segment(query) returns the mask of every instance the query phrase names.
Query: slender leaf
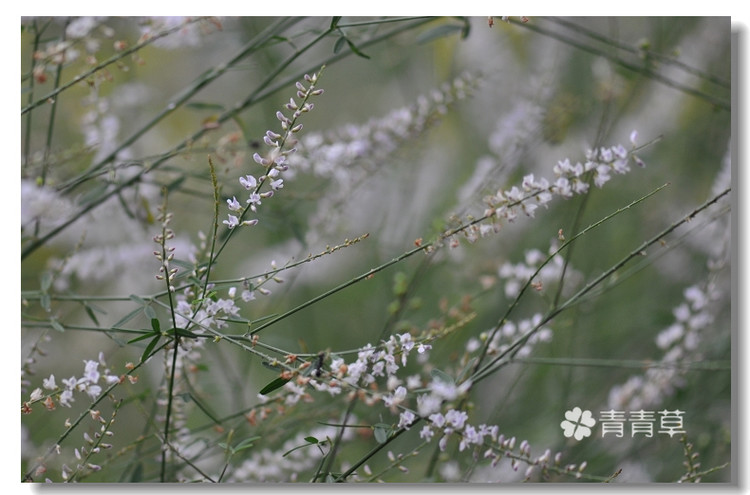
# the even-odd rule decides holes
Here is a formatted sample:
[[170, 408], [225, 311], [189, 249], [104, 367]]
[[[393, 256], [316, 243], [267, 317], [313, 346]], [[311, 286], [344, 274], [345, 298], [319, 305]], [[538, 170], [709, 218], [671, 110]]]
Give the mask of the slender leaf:
[[149, 331], [148, 332], [144, 334], [130, 340], [126, 343], [130, 344], [158, 336], [159, 336], [161, 332]]
[[117, 328], [122, 326], [122, 325], [130, 320], [142, 312], [142, 308], [137, 308], [126, 315], [113, 325], [112, 324], [112, 328]]
[[451, 376], [444, 372], [440, 370], [435, 368], [436, 369], [432, 369], [430, 373], [433, 378], [447, 384], [454, 384], [455, 382]]
[[185, 107], [190, 109], [197, 110], [205, 110], [220, 111], [224, 111], [225, 107], [221, 104], [205, 102], [190, 102], [185, 105]]
[[153, 320], [157, 318], [156, 312], [155, 311], [152, 306], [148, 305], [144, 307], [144, 314], [151, 320]]
[[282, 387], [292, 379], [286, 378], [278, 377], [261, 389], [260, 394], [263, 395], [267, 395], [271, 392], [277, 389]]
[[467, 27], [453, 24], [442, 24], [426, 31], [417, 36], [416, 41], [420, 44], [425, 44], [434, 40], [452, 35], [460, 32], [463, 38]]
[[233, 449], [234, 452], [238, 452], [242, 450], [244, 450], [253, 446], [255, 441], [263, 437], [259, 436], [254, 436], [243, 440]]
[[156, 346], [160, 339], [162, 335], [157, 334], [146, 347], [144, 351], [141, 356], [141, 362], [145, 362], [149, 358], [151, 353]]
[[347, 40], [346, 40], [345, 36], [340, 36], [336, 41], [334, 44], [333, 51], [334, 54], [338, 54], [344, 46]]
[[43, 272], [40, 278], [40, 285], [42, 292], [47, 292], [51, 286], [53, 279], [52, 274], [48, 271], [44, 271], [46, 272]]

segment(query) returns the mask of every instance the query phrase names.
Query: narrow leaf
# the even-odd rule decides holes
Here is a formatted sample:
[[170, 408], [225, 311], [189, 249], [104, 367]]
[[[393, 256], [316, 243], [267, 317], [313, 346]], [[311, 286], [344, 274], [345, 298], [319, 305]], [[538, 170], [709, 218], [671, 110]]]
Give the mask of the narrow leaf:
[[440, 381], [451, 385], [455, 383], [452, 377], [446, 373], [438, 369], [432, 369], [430, 373], [433, 378]]
[[333, 48], [333, 52], [334, 54], [338, 54], [346, 43], [346, 39], [343, 35], [336, 40], [336, 41]]
[[160, 332], [158, 332], [150, 331], [146, 333], [127, 341], [128, 344], [130, 344], [158, 336], [160, 335]]
[[144, 351], [141, 356], [141, 362], [145, 362], [150, 356], [151, 353], [156, 346], [159, 341], [161, 337], [161, 335], [157, 334], [146, 347]]
[[53, 319], [50, 322], [51, 326], [56, 330], [60, 332], [64, 332], [65, 330], [62, 324], [60, 324], [57, 320]]
[[134, 294], [130, 294], [129, 298], [136, 303], [141, 305], [145, 307], [146, 303], [143, 299], [138, 296]]
[[88, 303], [84, 301], [82, 303], [87, 314], [98, 327], [100, 324], [94, 312], [95, 311], [101, 314], [108, 314], [104, 310]]
[[199, 335], [192, 332], [183, 328], [173, 328], [169, 330], [169, 333], [174, 333], [179, 336], [191, 338], [196, 338], [196, 340], [199, 336]]
[[185, 107], [190, 109], [197, 110], [203, 110], [224, 111], [225, 107], [221, 104], [205, 102], [190, 102], [185, 105]]
[[361, 57], [366, 59], [370, 59], [370, 56], [367, 55], [358, 49], [354, 43], [352, 42], [347, 38], [346, 41], [349, 47], [352, 51], [352, 52]]
[[253, 446], [255, 441], [263, 437], [259, 436], [254, 436], [243, 440], [235, 447], [233, 448], [234, 452], [238, 452], [245, 449], [249, 448]]
[[442, 24], [444, 25], [437, 26], [420, 34], [416, 39], [417, 43], [424, 44], [443, 37], [446, 37], [459, 32], [463, 34], [465, 31], [465, 27], [453, 24]]
[[158, 319], [154, 317], [155, 318], [151, 318], [151, 326], [154, 331], [155, 332], [160, 333], [160, 323]]
[[51, 300], [49, 294], [45, 293], [41, 296], [40, 300], [40, 304], [42, 307], [46, 312], [50, 312], [51, 308]]
[[148, 305], [144, 307], [144, 312], [147, 317], [151, 320], [156, 319], [157, 317], [156, 313], [152, 306]]
[[142, 312], [142, 308], [137, 308], [126, 315], [116, 323], [111, 327], [113, 328], [118, 328]]
[[263, 395], [267, 395], [271, 392], [283, 386], [291, 380], [279, 377], [274, 380], [261, 389], [260, 394]]
[[46, 293], [50, 287], [52, 283], [53, 278], [52, 275], [49, 271], [46, 271], [42, 273], [40, 283], [41, 290]]

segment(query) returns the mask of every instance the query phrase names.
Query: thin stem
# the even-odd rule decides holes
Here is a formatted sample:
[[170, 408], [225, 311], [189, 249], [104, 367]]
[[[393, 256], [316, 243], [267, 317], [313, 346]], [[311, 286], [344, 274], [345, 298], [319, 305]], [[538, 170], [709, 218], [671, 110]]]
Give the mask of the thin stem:
[[555, 17], [550, 17], [548, 19], [577, 33], [582, 34], [592, 39], [612, 46], [619, 50], [638, 56], [644, 55], [654, 59], [664, 64], [672, 65], [681, 69], [688, 73], [730, 90], [731, 86], [729, 81], [691, 66], [679, 60], [647, 49], [636, 48], [600, 34], [580, 24], [571, 22], [563, 18]]
[[[611, 276], [634, 258], [643, 256], [647, 248], [661, 241], [666, 236], [682, 225], [690, 221], [699, 213], [714, 204], [730, 192], [732, 188], [727, 188], [685, 216], [643, 243], [585, 286], [563, 303], [549, 311], [537, 325], [518, 338], [504, 351], [472, 375], [472, 385], [488, 377], [513, 358], [524, 343], [545, 324], [564, 311], [575, 304], [585, 295]], [[503, 362], [506, 356], [510, 357]]]
[[186, 23], [161, 32], [149, 37], [130, 47], [116, 54], [75, 77], [67, 83], [60, 85], [56, 85], [54, 90], [33, 102], [32, 94], [29, 96], [28, 103], [21, 111], [21, 116], [49, 101], [53, 101], [62, 92], [112, 64], [117, 62], [162, 38], [174, 33], [182, 29], [187, 25], [204, 20], [207, 17], [199, 17], [194, 19], [189, 19]]
[[[103, 204], [112, 196], [140, 181], [144, 175], [158, 167], [172, 157], [203, 136], [208, 130], [204, 127], [197, 131], [187, 139], [155, 161], [112, 190], [91, 201], [70, 218], [51, 230], [42, 237], [33, 241], [22, 250], [21, 260], [24, 259], [72, 224], [82, 216]], [[270, 96], [279, 90], [287, 87], [292, 84], [304, 74], [316, 69], [308, 67], [279, 82], [273, 86], [269, 86], [274, 77], [269, 77], [249, 96], [230, 110], [217, 117], [217, 123], [222, 123], [232, 118], [252, 105]], [[382, 35], [363, 42], [359, 45], [362, 48], [376, 44], [407, 30], [416, 28], [432, 19], [421, 19], [386, 32]], [[350, 56], [353, 52], [344, 50], [338, 54], [328, 57], [321, 65], [326, 65]], [[281, 72], [281, 68], [274, 72], [273, 76]]]
[[[73, 188], [92, 177], [91, 175], [115, 159], [117, 154], [135, 142], [148, 131], [189, 100], [198, 92], [223, 75], [235, 65], [258, 49], [280, 31], [289, 27], [299, 20], [285, 18], [278, 21], [254, 38], [244, 46], [228, 61], [215, 67], [205, 75], [186, 88], [171, 100], [164, 109], [128, 138], [109, 154], [83, 173], [60, 186], [61, 189]], [[193, 139], [203, 136], [207, 129], [201, 129]], [[182, 149], [188, 142], [184, 142], [176, 150]]]
[[579, 49], [607, 59], [620, 66], [631, 71], [641, 74], [667, 86], [678, 90], [689, 95], [699, 98], [723, 110], [727, 111], [731, 110], [731, 106], [730, 102], [713, 96], [693, 88], [684, 85], [668, 78], [644, 66], [640, 66], [623, 60], [597, 48], [584, 44], [565, 36], [540, 27], [531, 23], [521, 23], [511, 19], [513, 23], [541, 34], [550, 37]]

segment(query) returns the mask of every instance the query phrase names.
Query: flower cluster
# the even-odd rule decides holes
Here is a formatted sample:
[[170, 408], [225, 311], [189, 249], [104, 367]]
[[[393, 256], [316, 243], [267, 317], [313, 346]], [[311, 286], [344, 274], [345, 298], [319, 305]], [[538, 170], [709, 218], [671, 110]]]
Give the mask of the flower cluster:
[[[308, 101], [314, 96], [320, 96], [324, 90], [316, 87], [321, 72], [311, 75], [305, 75], [304, 79], [310, 85], [306, 87], [302, 82], [296, 82], [298, 102], [293, 98], [285, 105], [286, 110], [291, 111], [293, 116], [289, 117], [279, 110], [275, 115], [280, 122], [282, 133], [268, 130], [264, 136], [264, 143], [271, 148], [264, 156], [256, 152], [253, 156], [254, 161], [265, 168], [265, 173], [258, 178], [249, 174], [239, 178], [239, 182], [244, 189], [249, 192], [246, 202], [252, 212], [257, 212], [257, 207], [261, 205], [263, 199], [272, 197], [274, 193], [284, 187], [284, 181], [279, 175], [289, 169], [288, 157], [297, 151], [296, 145], [298, 141], [296, 136], [302, 128], [302, 124], [297, 122], [302, 115], [309, 112], [314, 108], [314, 104]], [[228, 228], [232, 229], [240, 225], [257, 225], [258, 219], [246, 220], [241, 220], [248, 210], [234, 196], [227, 200], [229, 210], [241, 215], [228, 214], [228, 219], [223, 221]], [[261, 189], [267, 182], [270, 189], [261, 193]]]
[[[576, 465], [561, 466], [561, 453], [559, 452], [553, 456], [549, 449], [536, 458], [531, 455], [531, 447], [527, 439], [520, 442], [516, 451], [516, 437], [506, 438], [504, 434], [500, 434], [498, 425], [481, 424], [477, 426], [470, 424], [468, 414], [464, 411], [449, 407], [444, 413], [440, 411], [422, 415], [429, 422], [420, 429], [419, 436], [428, 443], [437, 433], [440, 437], [437, 445], [442, 452], [447, 449], [449, 439], [453, 436], [458, 438], [458, 452], [474, 448], [475, 459], [482, 450], [482, 458], [491, 460], [490, 466], [495, 467], [503, 457], [511, 459], [511, 468], [516, 472], [522, 462], [526, 464], [525, 479], [530, 479], [535, 470], [546, 476], [551, 468], [557, 472], [573, 473], [578, 478], [586, 466], [586, 462]], [[445, 399], [451, 400], [462, 395], [470, 386], [467, 381], [457, 387], [450, 385], [445, 389], [445, 384], [437, 386], [451, 392]], [[417, 417], [412, 411], [405, 410], [400, 417], [399, 427], [409, 427]]]
[[541, 291], [554, 282], [559, 282], [564, 272], [569, 287], [575, 286], [582, 278], [581, 274], [570, 267], [565, 267], [565, 260], [559, 253], [555, 254], [557, 250], [556, 243], [552, 242], [549, 252], [552, 257], [545, 263], [548, 257], [536, 248], [525, 252], [523, 262], [516, 263], [506, 262], [501, 265], [498, 271], [499, 279], [505, 283], [504, 288], [506, 297], [510, 299], [517, 297], [525, 284], [529, 283], [537, 291]]
[[179, 295], [176, 309], [176, 323], [178, 328], [187, 328], [194, 324], [202, 328], [208, 328], [221, 329], [227, 327], [226, 318], [238, 316], [240, 309], [235, 303], [233, 298], [218, 298], [215, 300], [208, 299], [203, 301], [200, 309], [195, 313], [192, 303], [188, 302], [184, 295]]
[[[62, 406], [71, 407], [74, 400], [74, 392], [83, 392], [93, 399], [97, 398], [103, 391], [100, 382], [107, 386], [120, 381], [120, 377], [111, 373], [106, 364], [102, 353], [100, 353], [97, 361], [91, 360], [84, 360], [84, 370], [81, 377], [72, 376], [61, 380], [63, 386], [59, 386], [53, 373], [43, 380], [42, 388], [36, 388], [31, 392], [29, 400], [23, 404], [22, 409], [24, 413], [30, 413], [32, 404], [41, 400], [49, 411], [55, 409], [55, 402], [52, 396], [57, 395], [57, 400]], [[98, 369], [100, 365], [105, 367], [103, 372]], [[46, 395], [43, 389], [49, 391]]]
[[[522, 212], [529, 217], [534, 217], [535, 211], [540, 205], [546, 207], [555, 194], [567, 199], [576, 194], [585, 194], [589, 190], [589, 177], [597, 187], [601, 187], [610, 180], [613, 174], [624, 174], [630, 171], [629, 163], [632, 158], [639, 166], [644, 166], [642, 160], [619, 144], [608, 148], [590, 149], [585, 153], [586, 160], [584, 163], [578, 162], [574, 165], [567, 159], [559, 161], [553, 168], [556, 179], [552, 182], [543, 177], [537, 178], [532, 173], [524, 177], [520, 188], [515, 186], [508, 190], [500, 190], [494, 195], [486, 197], [485, 201], [490, 208], [484, 213], [512, 221]], [[636, 148], [637, 131], [632, 131], [630, 138], [632, 146]]]
[[[442, 234], [441, 238], [426, 250], [431, 251], [442, 245], [444, 239], [448, 239], [448, 245], [453, 249], [460, 245], [458, 233], [471, 242], [475, 242], [478, 238], [499, 232], [502, 218], [513, 223], [521, 213], [532, 219], [540, 205], [546, 208], [555, 196], [570, 198], [577, 194], [588, 193], [590, 181], [600, 188], [612, 178], [612, 174], [624, 174], [630, 171], [629, 162], [634, 161], [640, 166], [645, 166], [642, 160], [635, 155], [637, 132], [633, 131], [630, 137], [633, 148], [630, 152], [620, 144], [607, 148], [590, 149], [585, 153], [586, 159], [585, 163], [577, 162], [574, 166], [567, 158], [558, 162], [553, 168], [556, 179], [551, 181], [543, 177], [536, 177], [533, 173], [525, 175], [520, 186], [515, 185], [508, 189], [499, 188], [495, 194], [484, 196], [485, 209], [479, 220], [470, 215], [465, 224], [455, 216], [450, 220], [451, 227]], [[487, 168], [493, 166], [488, 162]]]
[[614, 386], [609, 392], [609, 407], [615, 409], [624, 409], [635, 410], [658, 405], [665, 397], [673, 394], [676, 388], [682, 385], [685, 371], [679, 368], [679, 361], [687, 358], [696, 359], [702, 332], [710, 328], [714, 320], [714, 314], [710, 303], [718, 298], [718, 292], [710, 287], [703, 289], [694, 285], [685, 289], [683, 302], [673, 309], [674, 323], [660, 332], [656, 338], [656, 345], [665, 353], [656, 367], [649, 368], [644, 374], [631, 376], [624, 384]]
[[[277, 451], [265, 448], [253, 452], [250, 457], [233, 471], [228, 481], [235, 482], [297, 481], [297, 477], [300, 473], [310, 469], [320, 462], [321, 458], [327, 454], [328, 447], [326, 441], [320, 441], [313, 447], [307, 439], [314, 438], [320, 440], [330, 438], [335, 438], [338, 432], [334, 426], [321, 426], [307, 432], [301, 432], [285, 441]], [[348, 441], [355, 437], [353, 428], [346, 428], [341, 440]], [[306, 445], [310, 445], [302, 450], [298, 447]]]
[[486, 355], [494, 355], [501, 354], [510, 348], [519, 338], [523, 338], [526, 334], [536, 329], [516, 354], [519, 357], [524, 357], [530, 355], [534, 345], [540, 342], [549, 342], [552, 338], [552, 330], [543, 326], [537, 329], [540, 325], [543, 318], [542, 313], [536, 313], [530, 318], [521, 320], [517, 323], [510, 320], [505, 322], [500, 326], [495, 329], [489, 330], [481, 333], [479, 338], [471, 338], [466, 345], [466, 351], [470, 354], [477, 352], [488, 339], [491, 339], [487, 345]]
[[77, 479], [81, 479], [85, 474], [100, 471], [103, 466], [92, 463], [92, 457], [98, 454], [103, 450], [112, 448], [112, 444], [105, 442], [105, 439], [114, 435], [111, 427], [115, 420], [117, 409], [114, 410], [110, 419], [106, 420], [98, 410], [90, 410], [90, 418], [100, 424], [99, 431], [94, 431], [93, 436], [86, 432], [83, 433], [83, 438], [85, 442], [80, 448], [74, 448], [74, 452], [77, 462], [75, 468], [71, 468], [67, 464], [63, 464], [61, 468], [61, 476], [64, 481], [71, 482]]
[[333, 181], [327, 194], [318, 201], [317, 208], [311, 219], [308, 235], [317, 237], [329, 231], [335, 224], [332, 219], [342, 217], [341, 212], [350, 210], [340, 207], [351, 195], [354, 189], [375, 172], [391, 161], [394, 154], [413, 141], [439, 121], [451, 106], [472, 95], [480, 80], [478, 76], [465, 74], [439, 88], [418, 97], [415, 104], [395, 109], [381, 117], [371, 119], [362, 125], [348, 124], [326, 132], [308, 133], [300, 142], [300, 153], [295, 170]]

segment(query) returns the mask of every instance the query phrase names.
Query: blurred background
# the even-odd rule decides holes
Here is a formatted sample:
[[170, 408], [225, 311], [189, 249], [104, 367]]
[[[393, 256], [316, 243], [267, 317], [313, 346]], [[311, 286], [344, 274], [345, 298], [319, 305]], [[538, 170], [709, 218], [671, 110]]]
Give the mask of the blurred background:
[[[219, 220], [227, 218], [226, 199], [245, 194], [237, 178], [261, 173], [251, 154], [267, 149], [262, 135], [280, 129], [275, 114], [297, 92], [293, 82], [325, 65], [313, 111], [302, 117], [303, 130], [282, 189], [258, 208], [259, 225], [237, 231], [211, 271], [219, 292], [284, 265], [366, 234], [368, 239], [280, 274], [285, 283], [263, 285], [272, 292], [238, 304], [247, 320], [281, 314], [412, 249], [417, 239], [430, 240], [460, 219], [484, 215], [485, 197], [517, 185], [529, 174], [553, 180], [557, 161], [585, 162], [587, 149], [621, 144], [629, 150], [632, 130], [644, 164], [581, 197], [557, 198], [531, 218], [519, 218], [492, 235], [430, 256], [414, 255], [273, 325], [260, 334], [264, 343], [294, 353], [327, 352], [356, 359], [350, 352], [393, 333], [420, 332], [470, 307], [473, 320], [434, 344], [427, 362], [411, 361], [402, 376], [428, 375], [433, 367], [457, 377], [469, 342], [495, 326], [512, 301], [500, 272], [503, 265], [522, 263], [531, 249], [547, 253], [562, 231], [566, 238], [665, 184], [669, 186], [579, 239], [563, 254], [568, 264], [562, 289], [555, 280], [525, 295], [509, 318], [517, 322], [552, 307], [730, 185], [730, 18], [491, 18], [418, 19], [342, 18], [330, 33], [331, 19], [223, 18], [188, 21], [184, 18], [22, 18], [22, 102], [26, 108], [75, 76], [169, 28], [176, 31], [110, 65], [22, 114], [22, 358], [25, 363], [22, 401], [52, 372], [58, 379], [81, 373], [83, 361], [102, 353], [115, 375], [140, 357], [144, 346], [123, 345], [130, 337], [94, 330], [114, 326], [138, 307], [129, 296], [148, 297], [162, 290], [153, 254], [161, 187], [168, 187], [176, 258], [188, 263], [212, 228], [213, 196], [207, 156], [213, 159], [221, 192]], [[615, 277], [548, 323], [552, 338], [476, 385], [471, 397], [471, 424], [497, 424], [504, 435], [528, 440], [534, 454], [563, 451], [564, 464], [587, 462], [586, 473], [606, 477], [622, 469], [618, 482], [675, 482], [686, 472], [684, 446], [677, 436], [602, 438], [599, 430], [580, 442], [565, 437], [560, 427], [565, 411], [577, 406], [598, 414], [624, 393], [619, 387], [665, 358], [656, 336], [676, 323], [689, 286], [708, 294], [706, 304], [693, 306], [694, 341], [679, 340], [678, 370], [643, 409], [685, 411], [684, 428], [699, 457], [701, 471], [724, 465], [731, 460], [730, 210], [727, 197], [620, 269]], [[262, 435], [268, 449], [340, 416], [347, 402], [324, 395], [252, 426], [241, 416], [275, 374], [236, 346], [220, 345], [203, 348], [193, 385], [215, 416], [232, 418], [212, 429], [202, 408], [189, 409], [186, 426], [215, 449], [203, 459], [211, 466], [225, 430], [236, 429], [238, 436]], [[151, 427], [153, 395], [164, 379], [160, 357], [142, 371], [137, 385], [123, 385], [113, 454], [104, 469], [85, 481], [136, 481], [133, 452], [158, 453]], [[385, 481], [516, 481], [524, 478], [503, 461], [496, 468], [449, 449], [426, 478], [435, 442], [406, 463], [408, 474], [392, 468], [381, 476]], [[23, 415], [23, 469], [60, 436], [65, 418], [84, 410], [86, 399], [81, 396], [72, 407]], [[397, 414], [360, 404], [352, 411], [360, 424], [397, 423]], [[376, 444], [364, 433], [345, 443], [338, 459], [354, 461]], [[413, 430], [388, 447], [406, 453], [421, 441]], [[705, 482], [730, 481], [730, 465], [702, 476]], [[134, 329], [149, 328], [147, 314], [138, 314], [122, 325]], [[391, 464], [382, 454], [368, 461], [374, 473]], [[45, 273], [52, 273], [49, 309], [44, 306]], [[136, 177], [119, 195], [106, 193]], [[54, 62], [55, 53], [66, 53], [63, 65]], [[241, 324], [226, 331], [242, 334]]]

